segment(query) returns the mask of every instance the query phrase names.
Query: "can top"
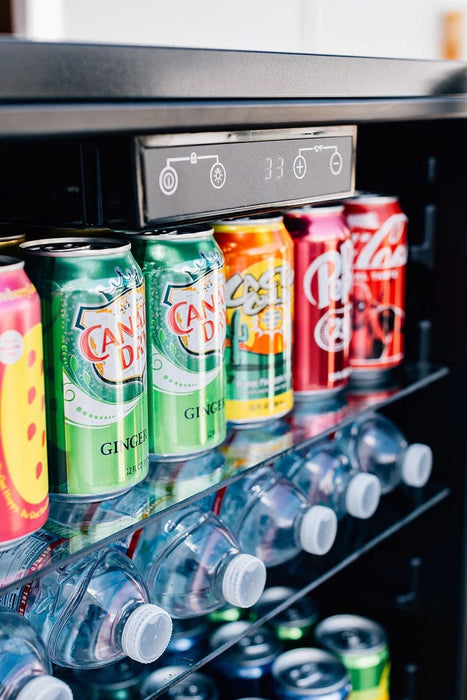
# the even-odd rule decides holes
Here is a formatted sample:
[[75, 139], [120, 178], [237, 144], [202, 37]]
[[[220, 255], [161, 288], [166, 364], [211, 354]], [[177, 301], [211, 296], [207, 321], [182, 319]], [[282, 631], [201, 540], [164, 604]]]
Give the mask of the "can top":
[[5, 245], [8, 245], [14, 242], [23, 241], [25, 237], [24, 233], [20, 233], [11, 235], [2, 235], [2, 229], [0, 225], [0, 248]]
[[20, 260], [17, 258], [10, 256], [0, 255], [0, 273], [5, 272], [10, 272], [16, 270], [22, 269], [24, 266], [24, 261]]
[[349, 682], [349, 676], [345, 668], [339, 660], [328, 652], [313, 648], [298, 648], [284, 653], [278, 656], [272, 667], [272, 675], [275, 681], [292, 695], [298, 697], [302, 696], [308, 698], [316, 695], [318, 699], [323, 696], [323, 691], [335, 692], [346, 686]]
[[74, 237], [70, 238], [58, 238], [44, 239], [22, 243], [19, 247], [26, 255], [31, 255], [55, 257], [65, 257], [102, 256], [125, 252], [130, 250], [130, 243], [123, 242], [115, 239], [83, 237]]
[[[225, 651], [220, 658], [220, 663], [241, 667], [249, 667], [262, 666], [271, 663], [281, 649], [280, 643], [275, 638], [272, 633], [263, 628], [259, 628], [244, 636], [233, 646]], [[251, 623], [243, 620], [222, 625], [210, 636], [210, 646], [214, 650], [242, 634], [249, 628]]]
[[344, 210], [344, 204], [330, 204], [328, 205], [321, 205], [317, 206], [309, 205], [298, 208], [294, 208], [286, 211], [284, 214], [286, 216], [290, 214], [294, 216], [306, 215], [319, 216], [327, 216], [331, 215], [342, 214]]
[[191, 674], [177, 683], [176, 678], [188, 669], [188, 666], [167, 666], [155, 670], [146, 678], [142, 686], [142, 691], [144, 697], [157, 691], [163, 688], [175, 679], [175, 684], [167, 689], [167, 698], [175, 700], [182, 700], [186, 698], [190, 700], [217, 700], [218, 694], [213, 681], [206, 675], [196, 672]]
[[[318, 613], [318, 607], [314, 601], [306, 597], [302, 597], [273, 618], [267, 623], [273, 627], [290, 628], [311, 625], [316, 620]], [[258, 618], [262, 617], [275, 607], [289, 598], [297, 592], [297, 589], [283, 586], [275, 586], [266, 589], [256, 605], [253, 609]]]
[[354, 203], [359, 204], [378, 204], [383, 205], [397, 203], [398, 201], [397, 196], [388, 195], [384, 194], [360, 191], [357, 191], [354, 196], [343, 201], [346, 204], [350, 204]]
[[315, 630], [315, 635], [318, 642], [332, 652], [342, 656], [356, 656], [379, 651], [387, 647], [387, 638], [385, 630], [376, 622], [360, 616], [343, 614], [330, 617], [322, 621]]
[[212, 225], [194, 224], [192, 225], [182, 225], [172, 228], [155, 229], [137, 232], [123, 231], [118, 232], [129, 238], [158, 240], [165, 239], [196, 239], [208, 237], [213, 234], [213, 230]]
[[217, 229], [219, 227], [226, 227], [230, 228], [250, 226], [264, 226], [281, 223], [283, 222], [283, 216], [276, 214], [267, 215], [267, 214], [248, 217], [219, 220], [212, 222], [213, 226]]

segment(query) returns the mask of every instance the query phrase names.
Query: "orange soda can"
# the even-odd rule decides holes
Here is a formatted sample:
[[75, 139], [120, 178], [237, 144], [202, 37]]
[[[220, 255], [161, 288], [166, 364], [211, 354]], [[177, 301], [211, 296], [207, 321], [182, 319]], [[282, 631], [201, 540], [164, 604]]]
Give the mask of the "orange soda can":
[[227, 331], [225, 366], [227, 375], [226, 398], [226, 416], [228, 421], [243, 424], [259, 422], [279, 417], [287, 413], [293, 406], [291, 361], [293, 301], [293, 243], [280, 216], [266, 217], [248, 218], [214, 223], [215, 237], [225, 256], [226, 288]]

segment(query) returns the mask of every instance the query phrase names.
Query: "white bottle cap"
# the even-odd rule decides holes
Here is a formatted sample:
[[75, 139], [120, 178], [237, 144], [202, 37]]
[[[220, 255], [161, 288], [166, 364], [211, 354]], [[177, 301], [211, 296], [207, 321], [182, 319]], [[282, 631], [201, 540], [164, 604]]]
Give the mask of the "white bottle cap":
[[258, 600], [263, 592], [266, 580], [266, 569], [264, 563], [256, 557], [249, 554], [239, 553], [233, 557], [226, 567], [222, 583], [222, 592], [225, 599], [229, 604], [236, 607], [247, 608], [253, 606]]
[[327, 507], [318, 505], [310, 507], [303, 517], [301, 522], [299, 535], [301, 548], [309, 553], [320, 555], [326, 554], [331, 548], [335, 540], [337, 529], [337, 517], [334, 511]]
[[32, 680], [27, 682], [16, 696], [16, 700], [31, 700], [32, 697], [35, 700], [73, 700], [72, 690], [62, 681], [49, 675], [35, 676]]
[[166, 611], [156, 605], [147, 603], [141, 605], [132, 611], [125, 623], [121, 641], [122, 649], [127, 656], [140, 663], [151, 663], [160, 657], [165, 650], [170, 640], [172, 632], [172, 620]]
[[419, 487], [424, 486], [427, 482], [431, 474], [432, 468], [433, 457], [431, 448], [425, 444], [415, 443], [408, 446], [404, 455], [402, 463], [402, 478], [403, 482], [410, 486]]
[[345, 497], [345, 507], [347, 512], [351, 515], [357, 518], [366, 519], [371, 517], [377, 509], [379, 503], [381, 492], [381, 488], [379, 480], [374, 474], [363, 473], [359, 473], [352, 477], [348, 485]]

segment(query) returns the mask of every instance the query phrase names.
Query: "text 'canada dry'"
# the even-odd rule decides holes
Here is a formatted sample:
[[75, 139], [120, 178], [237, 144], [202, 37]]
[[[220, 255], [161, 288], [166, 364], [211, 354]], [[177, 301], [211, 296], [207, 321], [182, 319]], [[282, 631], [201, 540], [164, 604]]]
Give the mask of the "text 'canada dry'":
[[225, 282], [222, 252], [214, 240], [212, 228], [201, 226], [184, 226], [178, 229], [130, 235], [135, 256], [142, 268], [146, 281], [146, 297], [148, 312], [148, 345], [150, 358], [149, 387], [149, 441], [151, 453], [166, 457], [188, 456], [210, 449], [221, 443], [225, 437], [224, 386], [223, 358], [225, 341]]
[[148, 467], [147, 398], [146, 393], [146, 333], [144, 279], [130, 252], [130, 244], [108, 239], [72, 238], [35, 241], [21, 246], [26, 256], [27, 268], [41, 295], [44, 338], [45, 376], [48, 445], [52, 492], [70, 497], [102, 498], [126, 490], [146, 476]]

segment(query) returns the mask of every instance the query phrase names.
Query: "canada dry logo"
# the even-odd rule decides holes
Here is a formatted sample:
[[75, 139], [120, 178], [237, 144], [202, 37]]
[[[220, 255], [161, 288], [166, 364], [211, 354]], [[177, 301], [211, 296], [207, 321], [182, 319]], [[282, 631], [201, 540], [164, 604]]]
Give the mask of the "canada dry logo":
[[82, 356], [91, 363], [97, 375], [105, 382], [111, 384], [125, 383], [143, 380], [146, 363], [146, 331], [144, 283], [137, 288], [124, 291], [115, 299], [101, 306], [81, 306], [78, 311], [75, 327], [81, 331], [79, 338], [79, 349]]
[[225, 337], [225, 303], [224, 288], [220, 281], [222, 277], [217, 269], [208, 272], [196, 280], [185, 285], [177, 285], [167, 284], [162, 303], [168, 307], [166, 314], [166, 323], [169, 330], [176, 335], [181, 346], [185, 352], [196, 356], [213, 354], [223, 349]]

